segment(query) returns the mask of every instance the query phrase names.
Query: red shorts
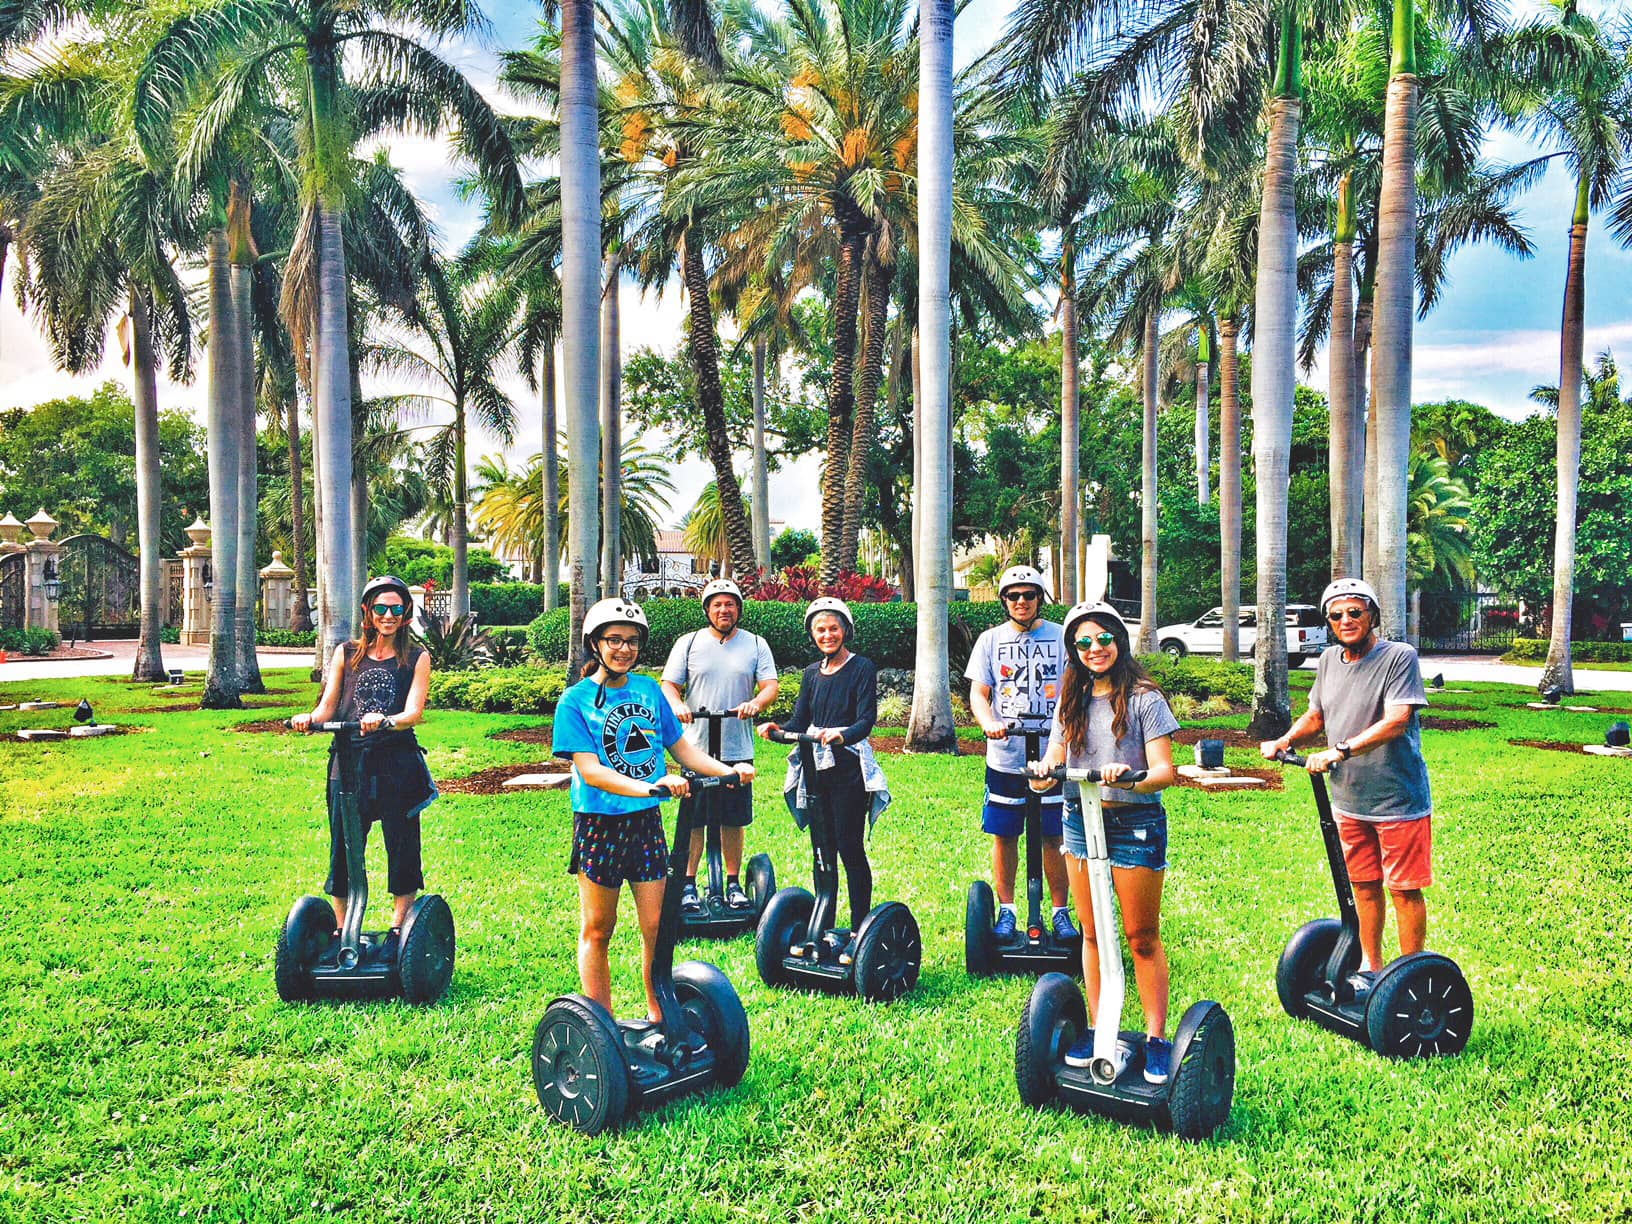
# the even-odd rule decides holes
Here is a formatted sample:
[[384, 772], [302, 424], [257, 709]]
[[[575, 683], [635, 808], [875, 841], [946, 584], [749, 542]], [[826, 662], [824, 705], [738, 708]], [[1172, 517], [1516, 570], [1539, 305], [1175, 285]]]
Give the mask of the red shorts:
[[1431, 857], [1431, 816], [1406, 821], [1370, 822], [1338, 814], [1336, 819], [1349, 876], [1353, 883], [1382, 883], [1391, 890], [1410, 890], [1426, 888], [1432, 884]]

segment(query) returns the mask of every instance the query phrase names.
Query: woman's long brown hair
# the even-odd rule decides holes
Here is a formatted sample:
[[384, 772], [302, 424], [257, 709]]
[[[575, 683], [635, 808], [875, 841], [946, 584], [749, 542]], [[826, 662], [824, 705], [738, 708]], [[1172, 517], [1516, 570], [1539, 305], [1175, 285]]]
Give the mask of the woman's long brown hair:
[[[1129, 730], [1128, 704], [1134, 692], [1160, 691], [1153, 679], [1133, 655], [1126, 632], [1116, 634], [1116, 626], [1102, 625], [1103, 629], [1115, 633], [1117, 640], [1117, 657], [1106, 676], [1112, 687], [1110, 697], [1113, 735], [1120, 740]], [[1089, 718], [1089, 710], [1095, 678], [1094, 672], [1079, 663], [1074, 643], [1068, 641], [1065, 648], [1072, 653], [1059, 702], [1059, 715], [1068, 750], [1078, 752], [1085, 751]], [[1102, 624], [1088, 616], [1082, 623]]]
[[[381, 636], [376, 628], [372, 612], [365, 606], [362, 610], [362, 633], [350, 643], [348, 669], [355, 672]], [[407, 667], [412, 648], [412, 621], [413, 605], [411, 601], [406, 606], [405, 615], [399, 619], [399, 627], [393, 642], [397, 667]]]

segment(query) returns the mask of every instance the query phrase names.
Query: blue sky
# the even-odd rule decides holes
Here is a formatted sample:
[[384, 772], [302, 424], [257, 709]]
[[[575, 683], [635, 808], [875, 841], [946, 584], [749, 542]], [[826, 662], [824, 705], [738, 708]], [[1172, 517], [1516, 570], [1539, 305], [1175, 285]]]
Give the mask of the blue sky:
[[[1513, 417], [1531, 410], [1528, 393], [1537, 383], [1557, 383], [1558, 336], [1572, 191], [1563, 167], [1556, 164], [1520, 202], [1522, 220], [1536, 246], [1536, 257], [1523, 262], [1482, 246], [1462, 252], [1450, 264], [1450, 284], [1434, 314], [1417, 326], [1413, 399], [1419, 402], [1457, 396], [1480, 402]], [[27, 405], [65, 394], [84, 394], [106, 378], [128, 381], [111, 339], [102, 369], [78, 379], [56, 372], [34, 327], [20, 317], [9, 291], [0, 308], [0, 406]], [[1606, 347], [1632, 353], [1632, 252], [1616, 245], [1596, 217], [1589, 239], [1587, 342], [1588, 359]], [[445, 148], [435, 140], [391, 141], [391, 154], [437, 217], [446, 243], [457, 246], [475, 226], [474, 211], [456, 196]], [[490, 46], [463, 44], [445, 49], [494, 98], [495, 47], [525, 45], [536, 26], [536, 9], [530, 4], [491, 6], [494, 30]], [[681, 339], [682, 302], [674, 290], [656, 300], [641, 298], [626, 281], [623, 296], [624, 345], [650, 344], [672, 349]], [[772, 475], [772, 517], [812, 529], [820, 522], [815, 461], [807, 458]], [[973, 0], [957, 21], [957, 57], [964, 65], [1000, 38], [1010, 0]], [[509, 454], [517, 464], [538, 449], [539, 410], [518, 378], [508, 386], [517, 402], [518, 442]], [[690, 460], [676, 467], [671, 519], [678, 519], [712, 475], [706, 464]], [[202, 369], [199, 380], [186, 387], [160, 386], [165, 407], [185, 407], [202, 417]], [[1539, 152], [1521, 136], [1503, 133], [1488, 142], [1491, 157], [1515, 160]], [[1540, 11], [1539, 0], [1513, 0], [1512, 10], [1520, 16]], [[471, 449], [474, 456], [499, 450], [492, 440], [477, 439]], [[1323, 361], [1305, 380], [1318, 387], [1326, 382]], [[26, 517], [34, 507], [0, 507]]]

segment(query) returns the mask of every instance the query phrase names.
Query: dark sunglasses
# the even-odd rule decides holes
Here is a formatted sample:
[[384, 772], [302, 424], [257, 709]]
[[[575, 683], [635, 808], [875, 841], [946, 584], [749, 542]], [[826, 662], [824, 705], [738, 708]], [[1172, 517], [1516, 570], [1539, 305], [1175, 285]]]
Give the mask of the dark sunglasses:
[[1092, 637], [1080, 638], [1075, 641], [1074, 646], [1080, 650], [1086, 650], [1097, 644], [1103, 647], [1108, 647], [1116, 642], [1116, 636], [1110, 632], [1102, 632]]
[[1369, 614], [1369, 609], [1349, 609], [1335, 610], [1327, 613], [1327, 620], [1335, 625], [1345, 619], [1352, 621], [1358, 621], [1364, 616]]
[[391, 616], [402, 617], [406, 611], [404, 604], [382, 604], [376, 603], [371, 606], [371, 611], [375, 614], [381, 616]]
[[1034, 590], [1029, 591], [1014, 591], [1003, 593], [1002, 600], [1009, 602], [1036, 601], [1042, 598], [1041, 593]]

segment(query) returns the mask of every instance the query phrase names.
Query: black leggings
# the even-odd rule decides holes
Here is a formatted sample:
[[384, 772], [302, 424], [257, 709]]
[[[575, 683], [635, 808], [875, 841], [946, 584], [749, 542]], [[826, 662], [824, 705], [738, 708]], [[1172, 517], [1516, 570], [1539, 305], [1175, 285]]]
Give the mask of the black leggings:
[[873, 877], [865, 846], [870, 800], [858, 772], [854, 778], [840, 781], [826, 793], [834, 820], [838, 852], [844, 871], [850, 905], [852, 929], [859, 925], [870, 909], [873, 886]]

